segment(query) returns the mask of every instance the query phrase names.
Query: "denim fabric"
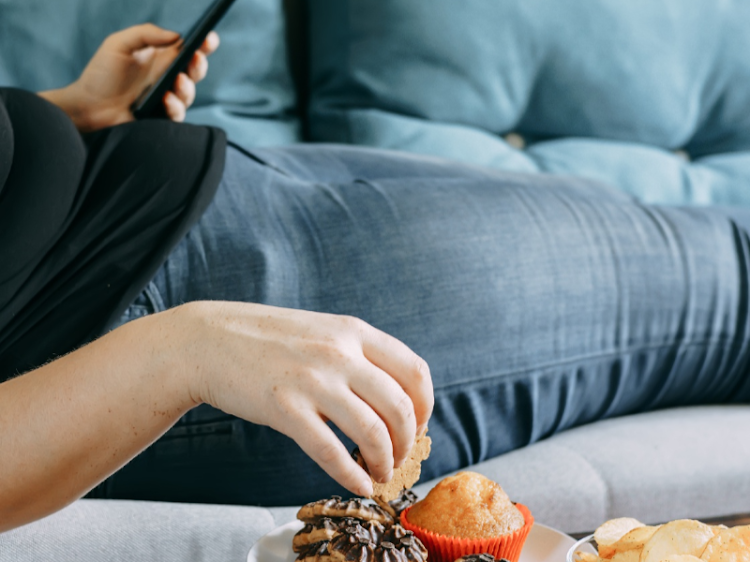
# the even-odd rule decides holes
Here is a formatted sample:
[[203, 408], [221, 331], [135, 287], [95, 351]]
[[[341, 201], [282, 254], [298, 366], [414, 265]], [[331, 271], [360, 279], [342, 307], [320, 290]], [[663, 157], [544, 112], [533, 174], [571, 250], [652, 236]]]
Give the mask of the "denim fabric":
[[[404, 341], [429, 362], [434, 380], [436, 405], [429, 431], [435, 447], [422, 469], [426, 480], [531, 443], [571, 427], [608, 417], [678, 405], [742, 401], [750, 396], [748, 373], [748, 276], [750, 211], [734, 210], [734, 220], [718, 210], [647, 206], [621, 193], [590, 182], [552, 176], [510, 174], [382, 151], [329, 146], [258, 150], [249, 155], [230, 149], [224, 180], [211, 207], [178, 246], [136, 306], [155, 310], [198, 299], [229, 299], [358, 316]], [[98, 493], [106, 497], [277, 505], [297, 504], [342, 491], [289, 439], [269, 429], [234, 419], [206, 405], [192, 411], [159, 441], [101, 487]]]
[[[311, 42], [311, 84], [309, 126], [313, 140], [395, 149], [439, 156], [511, 171], [534, 171], [576, 175], [602, 181], [649, 202], [676, 204], [750, 204], [750, 59], [745, 55], [750, 49], [750, 4], [745, 0], [694, 0], [686, 10], [684, 0], [567, 0], [465, 0], [459, 3], [454, 0], [309, 0]], [[525, 149], [505, 140], [507, 133], [515, 133], [525, 140]], [[690, 154], [690, 162], [674, 153]]]

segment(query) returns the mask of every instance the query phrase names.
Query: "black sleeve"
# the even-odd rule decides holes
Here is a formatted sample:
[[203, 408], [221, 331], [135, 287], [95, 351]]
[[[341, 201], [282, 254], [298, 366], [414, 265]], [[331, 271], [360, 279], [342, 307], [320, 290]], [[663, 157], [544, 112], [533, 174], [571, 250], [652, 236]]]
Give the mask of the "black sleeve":
[[62, 111], [33, 94], [13, 92], [6, 96], [6, 107], [14, 130], [15, 148], [10, 174], [0, 198], [0, 263], [12, 263], [12, 268], [0, 268], [0, 380], [42, 364], [77, 347], [101, 334], [110, 322], [117, 318], [152, 278], [170, 252], [210, 203], [223, 173], [226, 139], [222, 130], [155, 120], [125, 124], [82, 138]]
[[2, 98], [0, 95], [0, 196], [2, 195], [3, 189], [9, 174], [14, 150], [13, 132], [9, 117]]

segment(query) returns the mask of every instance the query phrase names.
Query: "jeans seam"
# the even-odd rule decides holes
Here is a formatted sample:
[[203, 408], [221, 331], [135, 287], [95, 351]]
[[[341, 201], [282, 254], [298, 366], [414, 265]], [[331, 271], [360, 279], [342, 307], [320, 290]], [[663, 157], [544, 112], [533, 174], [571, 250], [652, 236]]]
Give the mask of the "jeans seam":
[[[676, 342], [646, 345], [623, 350], [617, 350], [581, 355], [563, 360], [550, 362], [519, 370], [503, 372], [497, 372], [489, 376], [484, 376], [471, 379], [465, 379], [461, 381], [440, 387], [441, 391], [449, 390], [469, 384], [488, 382], [501, 377], [509, 379], [530, 374], [535, 371], [545, 370], [578, 362], [589, 361], [619, 355], [629, 355], [641, 351], [651, 351], [675, 346]], [[698, 340], [679, 344], [679, 350], [694, 347], [704, 347], [716, 345], [724, 347], [747, 344], [747, 338], [741, 342], [732, 341], [728, 338], [720, 338], [718, 339]]]
[[158, 288], [155, 283], [151, 281], [144, 290], [144, 293], [151, 305], [152, 313], [156, 313], [163, 312], [167, 308], [165, 304], [161, 294]]

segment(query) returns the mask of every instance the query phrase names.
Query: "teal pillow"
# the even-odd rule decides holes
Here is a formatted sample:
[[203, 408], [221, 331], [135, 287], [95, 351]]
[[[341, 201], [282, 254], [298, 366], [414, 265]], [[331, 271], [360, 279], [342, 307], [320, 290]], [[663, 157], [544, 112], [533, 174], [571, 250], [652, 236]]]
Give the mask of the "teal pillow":
[[[296, 99], [287, 61], [284, 15], [280, 0], [238, 0], [217, 29], [222, 39], [222, 46], [212, 58], [209, 76], [198, 88], [196, 104], [189, 113], [188, 121], [219, 126], [226, 129], [231, 139], [247, 147], [260, 145], [285, 144], [299, 140], [299, 121], [294, 115]], [[0, 85], [19, 87], [35, 91], [61, 87], [75, 80], [104, 38], [111, 33], [132, 25], [149, 22], [180, 32], [186, 31], [209, 3], [209, 0], [134, 0], [111, 2], [100, 0], [0, 0]]]
[[[750, 3], [745, 0], [696, 0], [687, 4], [682, 0], [566, 0], [329, 0], [322, 2], [311, 0], [311, 76], [310, 131], [314, 140], [368, 145], [436, 155], [515, 171], [538, 171], [579, 175], [601, 180], [652, 202], [750, 204], [750, 32]], [[505, 141], [509, 132], [525, 146]]]

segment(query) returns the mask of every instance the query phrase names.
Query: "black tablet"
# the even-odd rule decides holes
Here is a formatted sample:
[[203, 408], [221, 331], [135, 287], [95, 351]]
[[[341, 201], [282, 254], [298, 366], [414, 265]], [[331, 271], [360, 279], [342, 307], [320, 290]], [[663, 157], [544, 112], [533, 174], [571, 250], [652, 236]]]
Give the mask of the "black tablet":
[[168, 118], [167, 114], [163, 104], [164, 95], [172, 88], [179, 74], [186, 70], [195, 52], [199, 49], [209, 33], [220, 21], [236, 0], [214, 0], [208, 8], [190, 30], [180, 40], [181, 44], [179, 54], [160, 78], [153, 84], [149, 85], [132, 105], [131, 110], [136, 119], [161, 118]]

